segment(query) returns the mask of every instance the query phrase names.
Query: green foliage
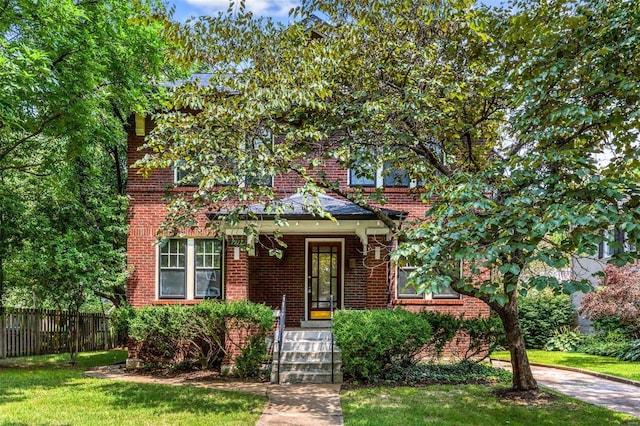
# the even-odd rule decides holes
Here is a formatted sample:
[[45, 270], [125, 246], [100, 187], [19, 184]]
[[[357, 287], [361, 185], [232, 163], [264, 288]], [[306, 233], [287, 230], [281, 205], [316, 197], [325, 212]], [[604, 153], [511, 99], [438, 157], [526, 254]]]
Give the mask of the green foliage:
[[543, 350], [550, 351], [575, 352], [580, 348], [584, 340], [584, 335], [581, 334], [579, 330], [567, 327], [563, 327], [556, 330], [553, 336], [547, 340]]
[[442, 384], [488, 383], [503, 382], [508, 382], [511, 378], [511, 374], [504, 369], [496, 368], [484, 363], [465, 361], [452, 364], [423, 364], [421, 363], [407, 367], [395, 366], [385, 373], [381, 381], [384, 383], [398, 385], [422, 385], [435, 383]]
[[261, 334], [253, 334], [250, 338], [247, 344], [235, 361], [236, 373], [239, 377], [264, 378], [268, 376], [268, 371], [264, 370], [264, 365], [268, 362], [270, 358], [267, 350], [267, 346], [265, 336]]
[[344, 373], [358, 380], [372, 381], [384, 376], [386, 372], [397, 366], [406, 367], [415, 364], [418, 360], [417, 356], [431, 340], [433, 335], [431, 327], [421, 316], [401, 309], [393, 310], [378, 310], [353, 311], [345, 310], [337, 311], [334, 318], [334, 332], [337, 343], [341, 349]]
[[223, 356], [233, 349], [240, 349], [238, 373], [241, 377], [254, 376], [258, 374], [267, 353], [265, 341], [267, 334], [273, 327], [273, 311], [264, 305], [243, 301], [229, 302], [204, 301], [194, 306], [185, 306], [173, 305], [145, 307], [135, 311], [135, 315], [129, 319], [129, 335], [140, 345], [139, 358], [153, 366], [175, 366], [179, 364], [197, 363], [203, 368], [211, 368], [219, 366]]
[[183, 362], [187, 354], [189, 342], [193, 337], [193, 330], [188, 327], [190, 314], [189, 309], [179, 305], [168, 305], [164, 306], [152, 306], [141, 308], [131, 320], [129, 326], [130, 337], [141, 344], [140, 353], [140, 358], [153, 364], [170, 365]]
[[162, 6], [154, 0], [133, 3], [125, 0], [36, 2], [23, 0], [6, 0], [0, 10], [0, 80], [4, 85], [0, 95], [0, 272], [0, 308], [6, 288], [10, 299], [24, 306], [77, 309], [87, 302], [95, 306], [97, 301], [107, 297], [115, 306], [124, 302], [126, 223], [127, 200], [124, 196], [127, 170], [125, 128], [127, 117], [134, 111], [141, 111], [151, 106], [151, 86], [162, 71], [164, 42], [159, 36], [159, 26], [141, 22], [152, 14], [163, 15]]
[[483, 359], [489, 356], [495, 350], [502, 347], [504, 343], [504, 328], [499, 318], [494, 315], [487, 317], [478, 317], [463, 319], [460, 324], [460, 330], [464, 337], [468, 338], [468, 345], [463, 354], [463, 360], [482, 358]]
[[[618, 357], [629, 343], [630, 339], [626, 335], [623, 330], [609, 327], [616, 322], [603, 321], [599, 323], [595, 333], [586, 336], [579, 349], [582, 352], [589, 354], [603, 356]], [[603, 327], [604, 323], [608, 326]]]
[[444, 348], [454, 337], [460, 328], [461, 324], [461, 320], [454, 315], [442, 313], [437, 311], [426, 310], [419, 313], [419, 314], [431, 327], [433, 333], [428, 346], [433, 355], [437, 357], [440, 357]]
[[625, 347], [618, 356], [619, 359], [623, 361], [629, 361], [640, 362], [640, 340], [634, 340], [625, 346]]
[[128, 303], [113, 310], [110, 315], [110, 322], [117, 337], [117, 344], [121, 346], [126, 345], [130, 332], [129, 328], [131, 322], [136, 315], [135, 309]]
[[576, 325], [577, 317], [577, 312], [571, 301], [570, 297], [564, 294], [556, 295], [549, 291], [532, 291], [525, 297], [521, 298], [518, 313], [522, 330], [527, 348], [540, 349], [544, 347], [549, 339], [553, 338], [558, 330], [567, 327], [572, 328]]

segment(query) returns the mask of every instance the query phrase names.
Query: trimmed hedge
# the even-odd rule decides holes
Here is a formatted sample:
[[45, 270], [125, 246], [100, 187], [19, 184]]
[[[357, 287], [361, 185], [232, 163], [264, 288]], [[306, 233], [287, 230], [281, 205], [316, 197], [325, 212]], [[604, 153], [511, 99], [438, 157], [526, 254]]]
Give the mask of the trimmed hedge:
[[341, 349], [343, 369], [346, 374], [358, 380], [373, 381], [378, 379], [395, 366], [406, 367], [413, 365], [419, 360], [417, 356], [430, 341], [433, 335], [431, 327], [427, 321], [416, 314], [401, 309], [393, 310], [382, 309], [378, 310], [352, 311], [346, 310], [336, 311], [334, 319], [334, 332], [336, 340]]
[[229, 302], [205, 301], [193, 306], [150, 306], [134, 311], [133, 315], [122, 315], [128, 318], [129, 336], [140, 345], [139, 356], [147, 365], [170, 367], [187, 363], [198, 364], [203, 368], [217, 368], [224, 356], [235, 347], [240, 350], [238, 374], [244, 378], [258, 374], [267, 355], [265, 341], [268, 332], [272, 330], [274, 324], [273, 311], [267, 306], [246, 301]]

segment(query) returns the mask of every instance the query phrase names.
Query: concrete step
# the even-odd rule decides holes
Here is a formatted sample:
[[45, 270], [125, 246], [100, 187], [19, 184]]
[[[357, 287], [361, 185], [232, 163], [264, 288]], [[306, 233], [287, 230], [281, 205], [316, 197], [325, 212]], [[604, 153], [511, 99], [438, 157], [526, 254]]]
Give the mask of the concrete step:
[[[307, 383], [310, 384], [325, 384], [332, 383], [332, 378], [330, 373], [304, 372], [280, 372], [280, 383], [301, 384]], [[334, 373], [334, 383], [343, 383], [343, 378], [342, 373]]]
[[[330, 341], [284, 341], [282, 344], [282, 352], [331, 352], [332, 346]], [[339, 352], [339, 347], [334, 342], [333, 349], [334, 352]], [[275, 345], [274, 351], [278, 350], [278, 345]]]
[[[331, 362], [331, 352], [282, 352], [281, 357], [281, 362], [293, 362], [316, 363], [320, 363]], [[334, 351], [333, 356], [334, 362], [341, 362], [341, 351]], [[277, 350], [274, 354], [274, 361], [277, 362], [278, 357]]]
[[311, 320], [307, 321], [301, 321], [301, 327], [304, 328], [330, 328], [331, 326], [331, 321], [329, 320]]
[[[325, 363], [297, 363], [283, 362], [280, 366], [280, 372], [303, 372], [323, 374], [330, 374], [332, 369], [331, 366], [332, 366], [331, 362]], [[334, 362], [333, 369], [334, 373], [339, 373], [341, 369], [342, 362]], [[277, 370], [277, 362], [274, 366]]]
[[304, 331], [292, 330], [290, 331], [285, 331], [283, 334], [283, 339], [286, 343], [286, 341], [331, 341], [331, 332], [328, 330], [306, 330]]

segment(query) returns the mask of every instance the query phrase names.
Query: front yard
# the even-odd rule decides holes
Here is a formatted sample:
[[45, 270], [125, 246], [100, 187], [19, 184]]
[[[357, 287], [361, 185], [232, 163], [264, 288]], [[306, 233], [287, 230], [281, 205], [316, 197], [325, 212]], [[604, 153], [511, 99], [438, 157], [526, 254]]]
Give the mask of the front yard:
[[[621, 361], [613, 357], [591, 355], [577, 352], [553, 352], [541, 350], [527, 350], [528, 357], [530, 362], [537, 363], [578, 368], [640, 381], [640, 362], [629, 362]], [[492, 358], [497, 359], [510, 360], [510, 355], [508, 351], [501, 351], [492, 354]]]
[[578, 426], [625, 425], [640, 425], [640, 420], [624, 414], [618, 413], [565, 397], [561, 397], [531, 401], [501, 401], [490, 392], [495, 387], [474, 385], [439, 385], [423, 387], [377, 387], [354, 389], [343, 392], [341, 396], [345, 425], [350, 426], [362, 425], [393, 426], [400, 424], [404, 426], [431, 424], [441, 426], [476, 425], [480, 426], [493, 425], [574, 425]]
[[0, 424], [95, 425], [193, 425], [212, 424], [255, 425], [266, 401], [266, 397], [230, 392], [225, 392], [195, 387], [130, 383], [111, 380], [85, 378], [83, 372], [91, 366], [106, 365], [126, 359], [126, 351], [80, 353], [77, 367], [72, 369], [67, 366], [68, 354], [0, 360]]

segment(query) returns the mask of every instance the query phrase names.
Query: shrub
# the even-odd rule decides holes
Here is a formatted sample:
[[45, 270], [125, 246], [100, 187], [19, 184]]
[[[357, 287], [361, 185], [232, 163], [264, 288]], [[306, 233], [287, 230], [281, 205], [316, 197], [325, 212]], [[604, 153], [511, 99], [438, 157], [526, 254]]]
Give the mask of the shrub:
[[622, 325], [629, 334], [635, 339], [640, 338], [640, 266], [636, 263], [619, 267], [609, 264], [605, 269], [604, 282], [593, 292], [589, 293], [583, 298], [580, 311], [587, 318], [594, 321], [609, 321], [613, 319], [618, 321], [618, 326]]
[[617, 357], [620, 355], [627, 345], [628, 341], [621, 332], [614, 331], [606, 333], [599, 333], [588, 335], [585, 337], [578, 350], [585, 353], [593, 355]]
[[266, 306], [245, 301], [230, 302], [204, 301], [192, 307], [178, 306], [153, 306], [139, 309], [129, 323], [130, 336], [141, 345], [139, 355], [145, 362], [161, 366], [174, 366], [180, 363], [198, 363], [203, 369], [218, 366], [224, 355], [233, 349], [239, 349], [240, 354], [238, 358], [242, 366], [236, 371], [243, 377], [248, 377], [256, 374], [257, 366], [261, 367], [263, 359], [267, 352], [265, 342], [266, 336], [273, 326], [273, 311]]
[[419, 313], [420, 317], [430, 325], [432, 330], [432, 336], [430, 341], [427, 346], [434, 357], [440, 357], [446, 344], [452, 340], [460, 328], [461, 320], [456, 316], [435, 311], [426, 311], [426, 310]]
[[621, 361], [640, 361], [640, 338], [627, 344], [621, 352], [618, 357]]
[[187, 355], [189, 343], [192, 338], [192, 328], [188, 326], [190, 313], [186, 308], [179, 306], [150, 306], [139, 309], [129, 324], [129, 331], [132, 338], [141, 344], [139, 355], [144, 361], [160, 365], [174, 365], [183, 361]]
[[260, 334], [253, 334], [243, 349], [241, 354], [236, 358], [235, 367], [236, 365], [236, 373], [239, 377], [248, 378], [248, 377], [261, 378], [266, 377], [268, 372], [263, 369], [264, 364], [269, 360], [266, 341], [264, 336]]
[[110, 315], [110, 323], [116, 335], [116, 344], [119, 346], [126, 346], [129, 333], [129, 325], [136, 313], [135, 309], [130, 305], [126, 304], [112, 311]]
[[549, 291], [530, 291], [528, 295], [520, 299], [519, 312], [520, 323], [527, 348], [534, 348], [539, 349], [543, 348], [549, 339], [554, 336], [555, 332], [563, 327], [575, 328], [577, 317], [577, 312], [568, 295], [555, 295]]
[[479, 357], [483, 359], [490, 355], [492, 351], [499, 347], [503, 344], [504, 336], [504, 329], [500, 318], [496, 316], [482, 317], [477, 317], [460, 320], [460, 330], [464, 336], [468, 337], [468, 345], [462, 355], [465, 361]]
[[344, 372], [349, 376], [364, 381], [376, 381], [383, 377], [384, 373], [395, 366], [405, 367], [415, 364], [417, 360], [417, 356], [431, 340], [433, 335], [430, 324], [421, 316], [401, 309], [393, 310], [381, 310], [351, 311], [345, 310], [337, 311], [334, 318], [334, 332], [337, 342], [341, 349]]
[[584, 339], [584, 336], [576, 329], [571, 329], [567, 327], [562, 327], [554, 333], [554, 336], [547, 340], [544, 350], [551, 351], [574, 352], [578, 350]]

